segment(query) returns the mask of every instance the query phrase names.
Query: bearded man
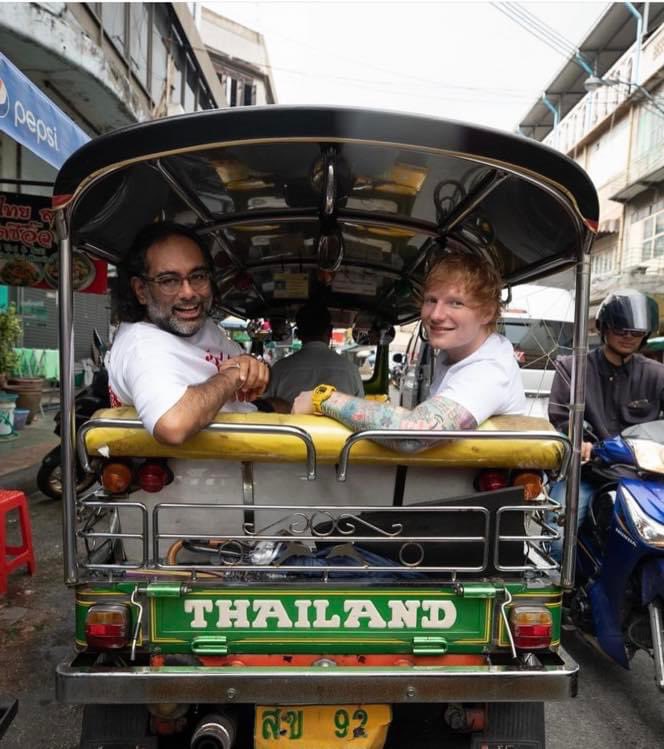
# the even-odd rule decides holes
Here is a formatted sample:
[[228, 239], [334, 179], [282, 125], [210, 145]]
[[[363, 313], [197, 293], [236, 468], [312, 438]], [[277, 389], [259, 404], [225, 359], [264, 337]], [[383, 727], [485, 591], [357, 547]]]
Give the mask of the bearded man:
[[192, 229], [170, 222], [149, 224], [137, 235], [124, 263], [118, 267], [118, 282], [114, 296], [115, 317], [119, 323], [107, 361], [112, 404], [134, 406], [145, 426], [157, 440], [166, 444], [179, 445], [207, 426], [219, 411], [245, 411], [255, 409], [251, 402], [262, 394], [269, 381], [269, 370], [265, 364], [248, 355], [220, 329], [210, 317], [217, 296], [211, 255], [204, 241]]

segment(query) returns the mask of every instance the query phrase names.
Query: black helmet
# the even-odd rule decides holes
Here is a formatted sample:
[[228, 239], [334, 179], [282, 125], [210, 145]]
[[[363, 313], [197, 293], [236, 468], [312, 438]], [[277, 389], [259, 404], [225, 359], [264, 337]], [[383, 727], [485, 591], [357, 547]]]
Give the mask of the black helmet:
[[603, 340], [606, 329], [645, 330], [644, 340], [659, 329], [659, 311], [657, 302], [650, 296], [634, 289], [618, 289], [607, 296], [601, 303], [596, 315], [596, 326]]

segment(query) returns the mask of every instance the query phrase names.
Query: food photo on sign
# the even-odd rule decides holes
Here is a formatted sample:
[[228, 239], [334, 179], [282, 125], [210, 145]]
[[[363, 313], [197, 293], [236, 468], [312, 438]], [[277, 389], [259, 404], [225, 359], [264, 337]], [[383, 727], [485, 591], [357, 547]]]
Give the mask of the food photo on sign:
[[[48, 197], [9, 193], [0, 193], [0, 284], [57, 290], [59, 277], [59, 263], [58, 248], [53, 225], [54, 217]], [[107, 292], [107, 266], [104, 261], [90, 259], [84, 252], [76, 251], [73, 256], [72, 271], [74, 291], [102, 294]]]

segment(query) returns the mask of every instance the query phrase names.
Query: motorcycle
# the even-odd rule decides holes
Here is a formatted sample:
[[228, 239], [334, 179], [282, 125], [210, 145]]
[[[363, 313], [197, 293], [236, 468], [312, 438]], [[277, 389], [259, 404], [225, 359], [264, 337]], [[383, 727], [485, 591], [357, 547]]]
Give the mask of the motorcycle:
[[664, 419], [627, 428], [618, 436], [597, 442], [593, 447], [592, 460], [586, 465], [587, 477], [598, 486], [593, 495], [587, 516], [579, 531], [577, 545], [577, 586], [571, 598], [569, 611], [572, 621], [582, 633], [593, 635], [604, 652], [624, 668], [629, 668], [629, 661], [639, 649], [648, 652], [654, 659], [656, 684], [664, 692], [663, 606], [664, 596]]
[[[110, 402], [108, 388], [108, 375], [104, 365], [104, 358], [106, 347], [96, 329], [93, 334], [92, 356], [97, 368], [93, 375], [92, 382], [77, 394], [74, 401], [76, 430], [92, 416], [97, 410], [110, 407]], [[53, 499], [62, 499], [61, 449], [59, 444], [46, 454], [37, 473], [36, 482], [40, 492]], [[79, 497], [96, 483], [96, 477], [86, 472], [77, 464], [77, 473], [76, 492]], [[61, 410], [55, 416], [55, 434], [61, 437]]]

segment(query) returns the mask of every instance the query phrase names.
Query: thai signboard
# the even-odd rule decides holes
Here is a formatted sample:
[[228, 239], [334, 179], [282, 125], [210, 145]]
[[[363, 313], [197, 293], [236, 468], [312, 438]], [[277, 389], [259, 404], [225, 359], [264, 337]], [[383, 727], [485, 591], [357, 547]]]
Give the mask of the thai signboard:
[[0, 52], [0, 129], [58, 170], [68, 156], [89, 140], [89, 136], [73, 122], [46, 96]]
[[[58, 249], [54, 229], [54, 214], [49, 197], [7, 193], [0, 193], [0, 284], [48, 289], [58, 287], [59, 267]], [[84, 252], [73, 252], [73, 287], [75, 291], [103, 294], [107, 289], [107, 267], [105, 262], [91, 259]]]

